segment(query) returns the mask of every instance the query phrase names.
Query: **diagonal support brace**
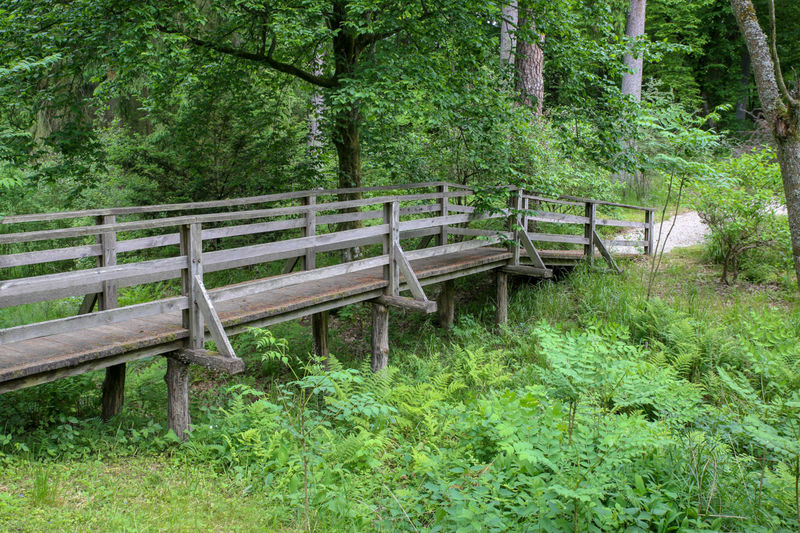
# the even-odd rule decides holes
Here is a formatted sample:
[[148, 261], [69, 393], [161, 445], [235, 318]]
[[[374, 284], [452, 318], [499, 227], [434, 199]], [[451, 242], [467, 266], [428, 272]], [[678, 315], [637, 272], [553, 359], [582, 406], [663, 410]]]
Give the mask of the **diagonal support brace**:
[[195, 304], [204, 317], [207, 326], [216, 345], [218, 350], [223, 357], [232, 358], [237, 358], [226, 334], [208, 293], [204, 286], [202, 279], [198, 276], [194, 276], [193, 279], [194, 286]]
[[416, 300], [427, 302], [428, 299], [423, 290], [421, 285], [408, 260], [399, 244], [395, 244], [395, 260], [400, 271], [405, 279], [409, 289]]
[[621, 274], [623, 271], [618, 267], [613, 258], [608, 250], [605, 246], [597, 232], [593, 230], [592, 238], [593, 244], [600, 252], [605, 261], [607, 262], [611, 269], [615, 271], [617, 274]]
[[518, 231], [518, 237], [519, 241], [525, 249], [534, 267], [547, 270], [547, 268], [533, 243], [530, 239], [526, 231]]

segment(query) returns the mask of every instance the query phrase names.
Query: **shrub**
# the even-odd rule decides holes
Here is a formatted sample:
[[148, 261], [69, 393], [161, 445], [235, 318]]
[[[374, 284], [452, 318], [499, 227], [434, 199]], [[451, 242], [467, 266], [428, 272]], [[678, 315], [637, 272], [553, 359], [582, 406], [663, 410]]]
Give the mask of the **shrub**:
[[784, 238], [779, 222], [774, 212], [780, 201], [780, 171], [771, 150], [765, 149], [758, 152], [747, 153], [721, 162], [712, 167], [712, 174], [693, 183], [693, 204], [702, 219], [711, 229], [711, 251], [723, 265], [721, 280], [727, 284], [738, 279], [741, 259], [748, 251], [774, 247]]

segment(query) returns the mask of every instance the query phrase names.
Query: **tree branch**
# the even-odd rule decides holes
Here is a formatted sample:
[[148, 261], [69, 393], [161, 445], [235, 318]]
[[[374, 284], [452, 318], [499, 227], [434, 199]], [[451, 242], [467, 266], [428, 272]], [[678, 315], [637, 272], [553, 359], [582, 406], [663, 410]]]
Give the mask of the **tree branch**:
[[772, 58], [775, 65], [775, 76], [781, 93], [791, 107], [798, 107], [799, 103], [796, 99], [792, 97], [786, 86], [782, 71], [780, 60], [777, 49], [777, 42], [776, 21], [774, 0], [769, 0], [769, 13], [771, 25], [771, 43]]
[[173, 30], [157, 24], [157, 29], [163, 33], [180, 35], [196, 46], [216, 51], [216, 52], [247, 60], [265, 64], [273, 69], [296, 77], [311, 84], [325, 88], [334, 88], [338, 86], [338, 81], [333, 77], [318, 76], [303, 70], [291, 64], [276, 60], [273, 55], [276, 44], [276, 39], [274, 35], [267, 53], [254, 53], [198, 38], [177, 30]]

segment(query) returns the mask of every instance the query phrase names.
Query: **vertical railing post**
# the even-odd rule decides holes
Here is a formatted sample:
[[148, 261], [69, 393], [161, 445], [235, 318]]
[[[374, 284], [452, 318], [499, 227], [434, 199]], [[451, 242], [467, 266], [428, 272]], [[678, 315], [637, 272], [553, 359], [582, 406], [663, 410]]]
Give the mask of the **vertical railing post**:
[[203, 317], [197, 305], [197, 295], [195, 290], [194, 277], [198, 276], [202, 279], [203, 274], [202, 259], [202, 244], [201, 223], [193, 223], [180, 226], [180, 254], [186, 256], [187, 264], [181, 273], [182, 293], [188, 298], [188, 307], [183, 313], [183, 326], [190, 331], [186, 348], [193, 349], [202, 349], [204, 345], [204, 326]]
[[385, 278], [388, 282], [386, 294], [396, 297], [399, 293], [399, 278], [397, 261], [395, 255], [396, 246], [399, 246], [399, 203], [395, 201], [384, 203], [383, 212], [383, 222], [389, 226], [389, 230], [383, 241], [383, 254], [389, 256], [389, 264], [384, 268]]
[[[446, 183], [438, 186], [438, 191], [442, 196], [439, 201], [440, 205], [440, 216], [447, 217], [449, 209], [449, 199], [447, 195], [449, 191], [449, 187]], [[444, 222], [441, 227], [441, 231], [438, 237], [438, 244], [441, 246], [448, 244], [448, 226], [446, 222]]]
[[516, 266], [520, 264], [520, 256], [521, 240], [519, 232], [522, 221], [522, 197], [518, 189], [511, 191], [508, 204], [510, 213], [508, 218], [509, 222], [509, 231], [513, 234], [512, 260], [512, 264]]
[[584, 244], [584, 255], [586, 260], [590, 265], [593, 264], [594, 249], [593, 240], [593, 236], [595, 231], [596, 215], [596, 204], [592, 202], [585, 202], [585, 217], [589, 218], [585, 224], [584, 233], [584, 237], [589, 241]]
[[[305, 218], [306, 223], [303, 234], [305, 238], [316, 235], [316, 211], [307, 211]], [[315, 261], [316, 253], [314, 247], [308, 247], [304, 257], [304, 270], [312, 270], [316, 268]], [[303, 199], [303, 205], [312, 207], [316, 205], [316, 195], [312, 195]]]
[[648, 208], [645, 212], [645, 217], [644, 240], [646, 241], [645, 248], [645, 255], [652, 255], [655, 253], [654, 246], [654, 210]]
[[[120, 412], [124, 402], [124, 389], [126, 373], [126, 363], [120, 363], [106, 368], [105, 377], [102, 387], [102, 411], [101, 415], [103, 420], [108, 420]], [[101, 253], [98, 257], [98, 267], [105, 267], [117, 265], [117, 245], [116, 232], [112, 230], [101, 233], [97, 237], [97, 241], [100, 245]], [[118, 302], [117, 281], [105, 281], [102, 285], [102, 290], [98, 297], [98, 310], [103, 311], [117, 308]], [[115, 224], [116, 220], [115, 215], [105, 215], [97, 217], [97, 224], [102, 225]]]

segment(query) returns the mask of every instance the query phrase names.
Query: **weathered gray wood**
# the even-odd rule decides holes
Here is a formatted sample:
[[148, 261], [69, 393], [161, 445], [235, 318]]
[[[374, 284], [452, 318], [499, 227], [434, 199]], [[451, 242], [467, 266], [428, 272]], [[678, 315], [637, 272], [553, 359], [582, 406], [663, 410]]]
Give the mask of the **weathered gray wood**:
[[167, 385], [168, 419], [168, 427], [182, 440], [187, 440], [191, 421], [189, 410], [189, 363], [183, 361], [176, 357], [170, 356], [167, 360], [167, 370], [165, 376], [165, 381]]
[[514, 244], [510, 249], [513, 255], [512, 264], [519, 265], [521, 235], [525, 230], [523, 224], [521, 211], [523, 198], [517, 193], [512, 193], [509, 199], [509, 207], [511, 212], [508, 219], [509, 231], [513, 234]]
[[449, 204], [447, 209], [451, 212], [462, 213], [474, 213], [476, 210], [476, 208], [472, 206], [455, 204]]
[[619, 274], [623, 271], [618, 267], [610, 253], [599, 236], [595, 230], [593, 233], [593, 242], [594, 246], [598, 249], [610, 268]]
[[399, 281], [398, 264], [396, 254], [399, 247], [399, 229], [400, 225], [398, 207], [398, 202], [387, 202], [384, 206], [383, 220], [385, 225], [388, 225], [389, 229], [383, 245], [384, 253], [388, 255], [388, 263], [384, 269], [385, 277], [388, 283], [387, 288], [387, 294], [394, 296], [399, 295]]
[[372, 205], [380, 205], [393, 201], [410, 201], [437, 200], [444, 194], [449, 197], [457, 197], [468, 196], [467, 192], [450, 192], [446, 193], [420, 194], [411, 195], [372, 198], [334, 202], [312, 206], [301, 206], [197, 215], [119, 223], [111, 225], [87, 226], [4, 234], [0, 234], [0, 244], [5, 244], [95, 235], [109, 231], [123, 232], [195, 224], [202, 224], [233, 221], [291, 215], [303, 215], [310, 211], [324, 211], [348, 209]]
[[509, 265], [500, 269], [504, 272], [511, 274], [540, 278], [552, 278], [553, 274], [552, 269], [527, 266], [523, 265]]
[[[85, 295], [80, 306], [78, 311], [78, 315], [83, 315], [87, 314], [92, 313], [97, 302], [99, 297], [98, 293], [91, 293]], [[0, 330], [0, 344], [3, 344], [2, 330]]]
[[595, 219], [595, 226], [623, 227], [634, 228], [645, 228], [646, 224], [641, 222], [620, 220], [604, 219]]
[[534, 200], [546, 203], [561, 205], [574, 206], [581, 207], [585, 204], [582, 202], [571, 201], [549, 198], [537, 195], [527, 194], [523, 194], [524, 197], [530, 200]]
[[500, 237], [508, 239], [514, 238], [511, 232], [503, 230], [482, 229], [455, 227], [451, 227], [448, 231], [452, 234], [462, 236], [491, 237]]
[[503, 270], [497, 270], [495, 276], [496, 274], [496, 324], [500, 325], [508, 323], [508, 276]]
[[[431, 234], [424, 236], [420, 241], [417, 246], [416, 249], [423, 249], [428, 247], [431, 241], [432, 241], [435, 234]], [[402, 233], [401, 236], [402, 238]]]
[[175, 353], [170, 359], [176, 359], [187, 364], [197, 364], [216, 371], [234, 375], [243, 372], [245, 367], [243, 361], [237, 357], [228, 357], [221, 354], [202, 349], [182, 349]]
[[181, 254], [186, 257], [186, 265], [182, 271], [181, 276], [182, 294], [187, 297], [188, 307], [183, 312], [183, 327], [189, 330], [189, 337], [187, 341], [187, 348], [197, 350], [204, 348], [204, 324], [203, 315], [199, 308], [198, 295], [195, 291], [196, 287], [195, 278], [202, 278], [203, 274], [202, 255], [202, 241], [200, 224], [189, 224], [180, 227], [181, 241]]
[[566, 214], [539, 210], [532, 210], [528, 218], [528, 219], [532, 221], [565, 224], [584, 224], [590, 221], [588, 218], [584, 216]]
[[378, 372], [385, 369], [388, 365], [389, 347], [389, 315], [388, 308], [384, 305], [380, 303], [372, 303], [372, 345], [371, 368], [372, 372]]
[[194, 285], [192, 293], [201, 314], [216, 345], [218, 352], [224, 357], [231, 358], [235, 358], [236, 356], [208, 293], [205, 288], [200, 276], [196, 275], [193, 277]]
[[[106, 215], [125, 215], [190, 210], [195, 210], [242, 206], [263, 203], [296, 199], [301, 199], [310, 195], [325, 196], [333, 196], [343, 193], [364, 193], [397, 190], [410, 190], [437, 187], [444, 183], [439, 181], [425, 183], [337, 189], [320, 189], [282, 193], [214, 201], [197, 202], [174, 204], [163, 204], [148, 206], [137, 206], [117, 208], [105, 208], [89, 210], [57, 212], [7, 216], [0, 218], [0, 224], [15, 224], [19, 223], [48, 221], [73, 218], [85, 218]], [[456, 188], [469, 188], [455, 185]]]
[[380, 266], [388, 265], [389, 257], [384, 255], [326, 267], [318, 268], [312, 271], [305, 271], [253, 281], [222, 288], [214, 289], [210, 292], [212, 302], [220, 302], [233, 299], [242, 298], [258, 293], [289, 286], [312, 282]]
[[[126, 364], [123, 363], [106, 368], [104, 380], [102, 385], [101, 414], [102, 419], [107, 421], [120, 413], [124, 403], [124, 389], [126, 374]], [[102, 252], [98, 258], [98, 267], [109, 267], [117, 264], [117, 244], [115, 232], [111, 231], [96, 236]], [[117, 283], [113, 281], [104, 281], [102, 285], [102, 290], [98, 296], [98, 311], [104, 311], [115, 309], [118, 303], [117, 288]], [[116, 221], [114, 214], [97, 217], [97, 223], [101, 225], [113, 225]]]
[[438, 320], [439, 326], [445, 329], [451, 328], [454, 322], [455, 312], [455, 285], [453, 280], [447, 280], [442, 285], [441, 293], [440, 293], [438, 301]]
[[51, 262], [100, 256], [101, 252], [100, 245], [85, 245], [72, 247], [18, 253], [14, 254], [0, 255], [0, 268], [7, 268], [19, 266], [26, 266]]
[[596, 205], [603, 205], [612, 207], [616, 207], [629, 209], [646, 211], [654, 209], [647, 207], [634, 205], [617, 203], [592, 199], [578, 197], [568, 196], [561, 196], [560, 198], [573, 201], [575, 202], [579, 202], [583, 204], [588, 203], [592, 203]]
[[[413, 295], [415, 299], [425, 302], [429, 301], [428, 300], [421, 286], [417, 277], [414, 272], [399, 243], [394, 243], [395, 249], [394, 257], [400, 273], [404, 276], [406, 283]], [[399, 276], [397, 281], [399, 290]]]
[[408, 260], [421, 259], [438, 255], [444, 255], [492, 245], [500, 242], [500, 238], [479, 239], [465, 241], [458, 243], [449, 244], [445, 246], [440, 246], [418, 250], [409, 251], [405, 253]]
[[2, 281], [0, 281], [0, 307], [6, 307], [39, 301], [44, 301], [102, 291], [104, 281], [115, 281], [121, 286], [176, 277], [178, 272], [185, 263], [186, 257], [175, 257], [114, 266], [97, 268]]
[[174, 312], [187, 308], [187, 302], [185, 297], [174, 297], [115, 309], [42, 322], [13, 327], [0, 330], [0, 345], [5, 345], [39, 337], [60, 334], [104, 325], [108, 325], [144, 317]]
[[532, 242], [554, 242], [559, 243], [580, 244], [587, 245], [590, 241], [586, 237], [577, 235], [551, 234], [537, 233], [529, 232], [528, 235]]
[[650, 256], [654, 255], [655, 251], [654, 246], [654, 226], [655, 214], [653, 210], [649, 210], [645, 212], [645, 227], [644, 238], [646, 242], [645, 247], [645, 254]]
[[318, 357], [327, 360], [330, 355], [329, 342], [329, 311], [323, 311], [312, 315], [313, 354]]
[[584, 246], [584, 255], [590, 266], [593, 262], [593, 257], [594, 253], [592, 243], [593, 236], [595, 232], [596, 204], [592, 202], [585, 202], [585, 215], [588, 219], [588, 221], [584, 227], [584, 236], [588, 242]]
[[[316, 217], [317, 213], [314, 211], [308, 211], [305, 215], [304, 237], [316, 236]], [[304, 258], [304, 270], [313, 270], [316, 266], [316, 253], [313, 247], [311, 248], [306, 248], [306, 252]], [[317, 197], [312, 195], [304, 199], [304, 205], [311, 206], [316, 205]]]
[[648, 245], [648, 241], [644, 240], [636, 240], [614, 239], [612, 240], [602, 240], [603, 244], [607, 247], [613, 246], [628, 247], [645, 247]]
[[288, 274], [292, 272], [300, 261], [302, 256], [299, 255], [294, 257], [287, 259], [281, 271], [281, 274]]
[[[445, 193], [449, 191], [448, 185], [444, 184], [439, 186], [439, 192], [443, 193], [442, 197], [439, 201], [440, 205], [441, 216], [446, 217], [448, 216], [449, 200]], [[441, 232], [438, 238], [438, 243], [440, 246], [448, 244], [448, 228], [447, 224], [441, 224]]]
[[437, 308], [437, 304], [435, 301], [415, 299], [397, 296], [382, 295], [375, 299], [379, 303], [388, 307], [396, 307], [410, 310], [423, 312], [428, 314], [436, 312]]
[[519, 233], [520, 241], [527, 253], [529, 258], [534, 266], [535, 267], [541, 269], [547, 269], [537, 249], [529, 237], [526, 231], [520, 231]]

